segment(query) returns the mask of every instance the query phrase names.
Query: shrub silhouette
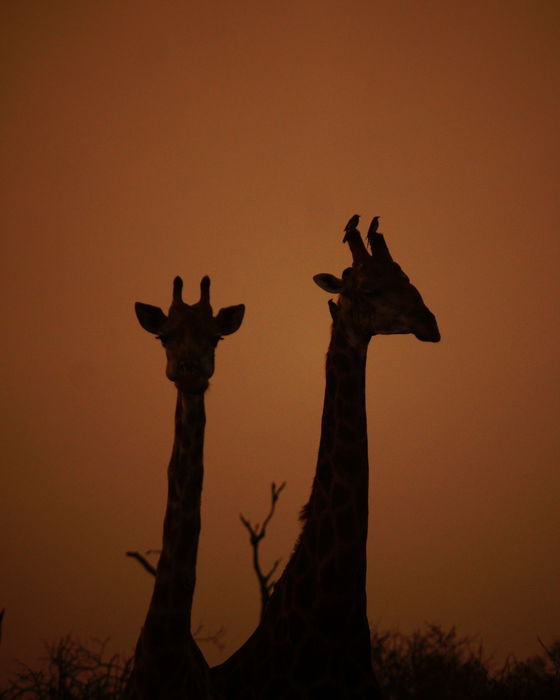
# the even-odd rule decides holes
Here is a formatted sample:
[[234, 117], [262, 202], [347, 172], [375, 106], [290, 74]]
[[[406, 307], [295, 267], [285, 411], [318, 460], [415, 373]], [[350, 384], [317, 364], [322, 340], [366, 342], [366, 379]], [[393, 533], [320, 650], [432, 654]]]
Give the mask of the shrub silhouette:
[[434, 624], [429, 624], [422, 630], [417, 630], [408, 637], [398, 632], [375, 632], [372, 636], [372, 650], [374, 666], [385, 700], [533, 700], [558, 700], [560, 696], [560, 639], [547, 648], [541, 643], [545, 653], [522, 662], [510, 656], [499, 670], [491, 670], [491, 657], [486, 657], [482, 646], [469, 637], [458, 637], [455, 626], [447, 631]]
[[12, 680], [8, 688], [0, 693], [1, 700], [15, 700], [21, 698], [25, 700], [116, 700], [121, 697], [131, 666], [131, 660], [115, 655], [108, 657], [106, 653], [106, 642], [93, 642], [93, 648], [88, 648], [69, 636], [65, 636], [57, 642], [45, 644], [46, 658], [41, 660], [45, 663], [37, 670], [23, 664]]
[[[407, 636], [397, 632], [374, 632], [372, 636], [372, 650], [374, 666], [385, 700], [558, 700], [560, 696], [560, 639], [547, 647], [541, 642], [543, 652], [522, 662], [510, 656], [501, 668], [492, 672], [490, 657], [486, 657], [481, 644], [476, 644], [471, 637], [458, 637], [455, 627], [445, 630], [437, 625], [429, 624]], [[23, 665], [5, 690], [0, 692], [0, 700], [119, 700], [131, 667], [131, 661], [119, 655], [107, 656], [105, 642], [94, 642], [92, 649], [67, 635], [55, 643], [45, 645], [47, 655], [39, 670]]]

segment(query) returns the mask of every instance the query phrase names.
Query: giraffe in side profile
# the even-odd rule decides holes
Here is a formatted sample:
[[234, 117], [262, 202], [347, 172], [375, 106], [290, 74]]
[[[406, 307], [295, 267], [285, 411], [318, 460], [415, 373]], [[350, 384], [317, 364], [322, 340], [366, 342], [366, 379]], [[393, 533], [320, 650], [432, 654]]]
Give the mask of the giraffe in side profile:
[[353, 263], [339, 278], [329, 274], [315, 275], [314, 280], [323, 290], [340, 295], [337, 302], [328, 301], [333, 323], [326, 361], [326, 383], [318, 461], [310, 498], [302, 513], [303, 528], [293, 553], [270, 598], [257, 629], [242, 647], [222, 664], [210, 669], [215, 687], [228, 700], [370, 700], [380, 697], [371, 662], [370, 633], [366, 613], [366, 545], [368, 525], [368, 481], [369, 475], [365, 392], [366, 356], [370, 340], [374, 335], [411, 333], [421, 341], [438, 342], [440, 336], [436, 320], [409, 279], [391, 257], [383, 236], [370, 229], [368, 236], [373, 252], [368, 254], [357, 227], [358, 217], [354, 215], [345, 228], [345, 238], [351, 250]]
[[202, 277], [200, 301], [190, 306], [182, 301], [182, 280], [178, 276], [173, 282], [173, 299], [167, 317], [160, 308], [142, 303], [135, 304], [136, 315], [142, 327], [157, 337], [165, 349], [167, 360], [166, 375], [177, 387], [174, 443], [168, 470], [168, 496], [163, 528], [163, 541], [151, 601], [136, 647], [132, 672], [124, 694], [125, 700], [215, 700], [207, 664], [191, 634], [191, 611], [195, 585], [197, 552], [200, 529], [200, 510], [203, 473], [203, 449], [205, 422], [204, 395], [214, 371], [214, 357], [216, 345], [221, 338], [238, 330], [244, 316], [244, 305], [224, 307], [214, 317], [209, 296], [210, 278]]

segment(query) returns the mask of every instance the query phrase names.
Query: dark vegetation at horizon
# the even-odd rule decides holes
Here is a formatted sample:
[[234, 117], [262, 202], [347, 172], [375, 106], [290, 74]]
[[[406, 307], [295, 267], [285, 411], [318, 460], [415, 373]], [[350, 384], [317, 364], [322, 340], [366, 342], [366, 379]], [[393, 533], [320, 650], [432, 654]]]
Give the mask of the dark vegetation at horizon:
[[[427, 624], [424, 629], [415, 631], [409, 636], [393, 631], [374, 631], [372, 635], [372, 656], [376, 674], [386, 700], [557, 700], [560, 696], [560, 638], [547, 647], [541, 641], [542, 653], [521, 661], [510, 655], [501, 667], [493, 670], [490, 656], [486, 655], [481, 644], [469, 637], [459, 637], [454, 627], [446, 631], [435, 624]], [[93, 642], [91, 647], [84, 646], [80, 641], [67, 636], [55, 642], [45, 644], [46, 656], [39, 668], [22, 664], [6, 688], [0, 691], [0, 700], [117, 700], [121, 697], [133, 660], [117, 654], [110, 656], [106, 651], [106, 642]]]

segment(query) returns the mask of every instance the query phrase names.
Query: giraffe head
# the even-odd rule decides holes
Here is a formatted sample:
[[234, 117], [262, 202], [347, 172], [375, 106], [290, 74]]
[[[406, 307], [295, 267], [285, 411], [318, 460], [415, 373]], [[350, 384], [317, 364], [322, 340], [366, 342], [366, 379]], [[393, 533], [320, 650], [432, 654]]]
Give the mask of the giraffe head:
[[215, 317], [210, 304], [210, 279], [206, 276], [201, 279], [200, 287], [201, 293], [199, 301], [191, 305], [184, 303], [182, 299], [182, 291], [183, 283], [180, 277], [174, 278], [172, 302], [167, 315], [158, 307], [138, 302], [135, 305], [136, 314], [142, 327], [149, 332], [156, 335], [165, 349], [167, 358], [166, 375], [183, 393], [200, 393], [204, 392], [214, 371], [214, 358], [216, 345], [223, 336], [234, 333], [241, 325], [245, 309], [244, 305], [238, 305], [222, 308]]
[[338, 304], [329, 302], [334, 321], [340, 320], [353, 337], [368, 338], [377, 334], [414, 334], [420, 341], [439, 342], [440, 335], [435, 317], [425, 305], [419, 292], [411, 283], [398, 264], [393, 261], [382, 234], [375, 233], [377, 223], [373, 220], [368, 237], [372, 253], [368, 252], [356, 227], [348, 223], [345, 238], [348, 242], [352, 253], [353, 265], [342, 272], [342, 279], [330, 274], [321, 274], [314, 276], [314, 281], [325, 291], [339, 294]]

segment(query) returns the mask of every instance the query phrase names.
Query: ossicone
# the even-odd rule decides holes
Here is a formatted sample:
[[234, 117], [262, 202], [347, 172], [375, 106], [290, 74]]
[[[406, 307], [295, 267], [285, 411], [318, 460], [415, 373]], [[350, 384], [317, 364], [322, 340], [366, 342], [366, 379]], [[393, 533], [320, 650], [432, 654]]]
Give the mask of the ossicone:
[[210, 280], [209, 276], [205, 275], [201, 280], [200, 285], [200, 303], [206, 304], [210, 305]]
[[175, 276], [173, 283], [173, 294], [172, 299], [174, 304], [182, 304], [183, 302], [182, 297], [183, 281], [180, 276]]

